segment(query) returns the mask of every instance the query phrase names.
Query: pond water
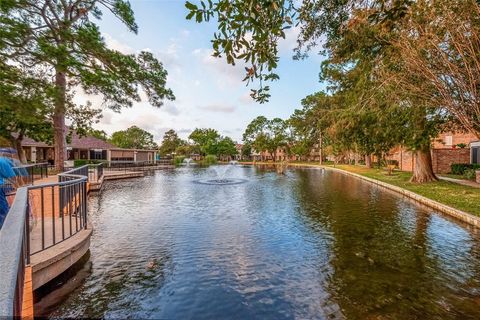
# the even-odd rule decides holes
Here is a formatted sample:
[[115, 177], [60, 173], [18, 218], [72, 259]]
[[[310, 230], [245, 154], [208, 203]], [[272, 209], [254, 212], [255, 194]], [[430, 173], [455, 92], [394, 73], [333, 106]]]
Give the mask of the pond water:
[[223, 175], [241, 182], [225, 185], [198, 183], [215, 177], [215, 170], [191, 167], [155, 172], [143, 178], [108, 182], [100, 195], [90, 197], [90, 218], [94, 226], [90, 254], [72, 271], [37, 293], [36, 313], [53, 317], [157, 318], [228, 318], [247, 319], [258, 318], [287, 319], [291, 318], [346, 319], [480, 319], [480, 239], [477, 231], [394, 194], [352, 177], [324, 170], [303, 169], [289, 170], [284, 176], [266, 168], [234, 166]]

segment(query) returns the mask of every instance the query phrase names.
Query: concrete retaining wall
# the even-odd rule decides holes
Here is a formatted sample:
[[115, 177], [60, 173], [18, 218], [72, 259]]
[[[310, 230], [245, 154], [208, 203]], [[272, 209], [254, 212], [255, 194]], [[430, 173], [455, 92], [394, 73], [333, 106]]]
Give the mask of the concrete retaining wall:
[[338, 172], [355, 177], [379, 186], [396, 192], [414, 200], [427, 206], [434, 209], [467, 223], [480, 228], [480, 218], [466, 212], [459, 210], [438, 202], [417, 194], [408, 190], [374, 179], [369, 178], [358, 174], [335, 168], [327, 167], [322, 167], [326, 169]]
[[328, 170], [335, 171], [343, 174], [352, 176], [363, 180], [384, 188], [398, 193], [436, 210], [443, 213], [474, 226], [480, 228], [480, 217], [475, 216], [469, 213], [459, 210], [438, 202], [417, 194], [408, 190], [374, 179], [369, 178], [358, 174], [346, 171], [341, 169], [323, 166], [316, 165], [300, 164], [292, 164], [289, 166], [298, 167], [321, 168]]
[[80, 231], [72, 237], [50, 248], [31, 256], [31, 263], [33, 274], [33, 290], [35, 290], [58, 276], [69, 268], [81, 258], [89, 249], [92, 230], [90, 225], [87, 229]]

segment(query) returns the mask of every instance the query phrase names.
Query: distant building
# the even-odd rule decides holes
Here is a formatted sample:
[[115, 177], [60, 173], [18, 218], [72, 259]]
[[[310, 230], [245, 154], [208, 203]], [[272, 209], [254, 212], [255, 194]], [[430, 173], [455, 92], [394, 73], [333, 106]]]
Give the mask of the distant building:
[[242, 150], [244, 145], [242, 144], [236, 144], [235, 148], [236, 148], [237, 153], [234, 157], [234, 160], [241, 161], [239, 160], [244, 160], [243, 153], [242, 155]]
[[[433, 168], [435, 173], [449, 173], [451, 169], [451, 165], [455, 163], [465, 163], [480, 164], [480, 142], [475, 135], [467, 133], [443, 132], [436, 137], [432, 142], [432, 147], [431, 151]], [[398, 146], [391, 150], [386, 158], [389, 160], [395, 160], [398, 164], [399, 169], [403, 171], [413, 171], [415, 164], [415, 160], [411, 151], [409, 151], [404, 147]]]
[[[67, 161], [82, 160], [101, 160], [115, 162], [156, 162], [157, 150], [129, 149], [119, 148], [109, 143], [97, 138], [90, 136], [81, 136], [73, 132], [69, 143], [67, 143]], [[22, 147], [25, 153], [28, 162], [36, 163], [41, 162], [48, 162], [54, 165], [55, 158], [54, 147], [44, 142], [39, 142], [25, 136], [22, 142]]]

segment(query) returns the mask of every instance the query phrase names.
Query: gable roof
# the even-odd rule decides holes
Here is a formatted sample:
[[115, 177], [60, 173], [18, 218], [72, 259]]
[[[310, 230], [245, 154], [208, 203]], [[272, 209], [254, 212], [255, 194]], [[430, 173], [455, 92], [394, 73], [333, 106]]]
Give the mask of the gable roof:
[[[92, 136], [85, 136], [81, 137], [75, 132], [73, 132], [69, 144], [67, 141], [67, 147], [79, 149], [113, 149], [117, 147], [113, 145], [100, 139], [96, 138]], [[25, 137], [22, 142], [22, 146], [47, 147], [52, 147], [48, 143], [36, 141], [28, 137]]]

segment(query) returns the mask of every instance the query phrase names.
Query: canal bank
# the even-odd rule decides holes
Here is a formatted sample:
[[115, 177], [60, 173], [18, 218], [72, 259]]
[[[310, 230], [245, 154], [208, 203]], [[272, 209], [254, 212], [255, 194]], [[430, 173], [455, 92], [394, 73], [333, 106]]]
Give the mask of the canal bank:
[[[400, 186], [373, 178], [373, 174], [369, 177], [366, 172], [360, 173], [350, 171], [355, 170], [361, 172], [368, 169], [358, 166], [354, 166], [340, 165], [336, 166], [326, 165], [320, 165], [316, 163], [289, 163], [288, 167], [305, 168], [318, 168], [335, 171], [344, 174], [363, 180], [378, 186], [395, 192], [454, 218], [467, 223], [476, 227], [480, 227], [480, 218], [475, 211], [469, 213], [469, 210], [480, 210], [480, 189], [466, 185], [460, 185], [450, 181], [443, 181], [425, 184], [425, 189], [431, 189], [435, 191], [429, 192], [429, 196], [433, 193], [440, 198], [445, 194], [441, 202], [426, 196]], [[397, 172], [389, 176], [384, 170], [384, 178], [395, 177], [396, 174], [407, 174], [403, 172]], [[468, 197], [470, 202], [474, 205], [462, 205], [462, 198], [465, 199]], [[253, 165], [276, 165], [272, 163], [246, 163]], [[409, 184], [420, 191], [420, 184]], [[434, 187], [440, 185], [442, 187], [436, 194]]]

